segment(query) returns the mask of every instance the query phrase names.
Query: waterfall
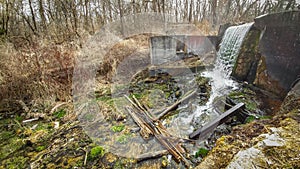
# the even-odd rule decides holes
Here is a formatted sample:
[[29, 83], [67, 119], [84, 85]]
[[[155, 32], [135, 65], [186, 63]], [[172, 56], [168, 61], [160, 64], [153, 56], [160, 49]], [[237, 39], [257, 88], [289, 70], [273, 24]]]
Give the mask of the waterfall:
[[218, 57], [216, 65], [216, 68], [222, 70], [225, 76], [229, 77], [231, 73], [240, 49], [243, 41], [246, 35], [253, 24], [253, 22], [251, 23], [247, 23], [242, 25], [229, 27], [225, 32], [225, 33], [220, 44], [220, 48], [218, 52]]
[[178, 117], [174, 118], [172, 122], [168, 127], [168, 130], [180, 136], [184, 136], [186, 133], [190, 133], [194, 131], [195, 127], [199, 128], [199, 125], [203, 125], [211, 120], [215, 117], [219, 116], [218, 112], [214, 111], [213, 108], [215, 99], [225, 95], [237, 87], [237, 83], [233, 80], [230, 77], [231, 72], [245, 36], [249, 30], [253, 23], [247, 23], [247, 24], [236, 26], [231, 27], [226, 30], [221, 43], [219, 51], [217, 53], [217, 57], [215, 65], [213, 69], [209, 69], [202, 73], [202, 76], [210, 78], [210, 83], [212, 87], [209, 100], [205, 105], [201, 106], [195, 105], [196, 109], [193, 113], [189, 115], [185, 112], [183, 114], [179, 114]]
[[236, 60], [243, 41], [246, 35], [253, 24], [254, 23], [247, 23], [242, 25], [229, 27], [225, 32], [221, 42], [219, 50], [217, 53], [217, 57], [215, 65], [213, 69], [203, 72], [203, 76], [211, 78], [211, 86], [212, 88], [211, 95], [208, 102], [203, 106], [198, 106], [194, 118], [198, 118], [201, 114], [205, 113], [211, 115], [213, 103], [216, 98], [227, 94], [233, 89], [237, 88], [237, 83], [230, 78], [231, 73]]

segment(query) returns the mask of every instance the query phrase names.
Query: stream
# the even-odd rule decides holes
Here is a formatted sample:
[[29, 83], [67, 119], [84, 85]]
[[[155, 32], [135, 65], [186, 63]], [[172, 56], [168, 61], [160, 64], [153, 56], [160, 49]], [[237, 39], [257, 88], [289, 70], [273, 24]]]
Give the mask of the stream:
[[211, 93], [209, 98], [205, 105], [200, 106], [195, 103], [196, 110], [190, 115], [186, 116], [187, 112], [183, 112], [179, 114], [178, 118], [174, 119], [172, 125], [169, 126], [172, 131], [178, 134], [183, 137], [188, 133], [193, 132], [196, 128], [202, 127], [206, 123], [210, 121], [215, 117], [219, 116], [219, 112], [214, 110], [216, 105], [220, 100], [222, 96], [226, 96], [229, 92], [239, 87], [238, 83], [231, 79], [230, 75], [236, 59], [244, 38], [251, 27], [254, 23], [248, 23], [241, 25], [237, 26], [233, 26], [227, 29], [225, 33], [221, 42], [219, 51], [217, 53], [217, 58], [214, 67], [210, 69], [208, 69], [201, 73], [201, 77], [202, 76], [210, 79]]
[[[113, 112], [126, 112], [124, 106], [131, 104], [122, 96], [133, 94], [143, 102], [147, 102], [152, 112], [156, 112], [161, 109], [169, 106], [189, 91], [197, 89], [199, 93], [195, 97], [190, 99], [190, 101], [181, 103], [178, 107], [175, 114], [170, 115], [162, 121], [168, 132], [177, 137], [182, 138], [187, 138], [195, 130], [205, 125], [219, 115], [220, 110], [216, 111], [215, 105], [221, 98], [225, 96], [231, 91], [239, 87], [238, 83], [230, 78], [230, 74], [237, 56], [243, 40], [253, 23], [249, 23], [237, 26], [233, 26], [227, 29], [223, 37], [217, 56], [214, 67], [195, 73], [188, 68], [180, 70], [172, 69], [157, 70], [154, 77], [150, 71], [144, 69], [150, 63], [144, 58], [140, 57], [149, 51], [142, 51], [137, 54], [129, 57], [120, 63], [112, 88], [112, 101], [117, 110], [111, 110], [112, 114], [100, 115], [105, 117], [96, 123], [90, 124], [87, 128], [94, 129], [89, 131], [95, 142], [103, 146], [111, 152], [123, 157], [135, 158], [143, 154], [163, 150], [162, 146], [153, 138], [145, 140], [140, 136], [138, 127], [128, 114], [116, 121], [109, 120], [113, 116]], [[187, 145], [185, 147], [191, 155], [198, 151], [198, 146]], [[198, 77], [203, 80], [204, 78], [204, 83], [199, 86], [197, 80]], [[208, 96], [202, 96], [201, 93], [208, 93]], [[210, 86], [210, 91], [206, 88]], [[94, 130], [96, 126], [99, 130]]]

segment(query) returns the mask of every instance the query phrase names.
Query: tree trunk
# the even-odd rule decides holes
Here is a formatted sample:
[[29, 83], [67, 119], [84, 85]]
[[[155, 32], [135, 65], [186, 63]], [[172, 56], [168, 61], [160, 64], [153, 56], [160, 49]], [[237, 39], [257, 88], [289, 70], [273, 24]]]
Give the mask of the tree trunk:
[[30, 0], [28, 0], [29, 5], [32, 19], [33, 24], [34, 28], [34, 31], [38, 30], [37, 29], [37, 25], [35, 16], [35, 12], [32, 5], [32, 1]]
[[118, 0], [118, 5], [120, 14], [121, 28], [121, 33], [124, 37], [124, 25], [123, 16], [123, 12], [121, 0]]
[[42, 29], [45, 31], [47, 27], [46, 24], [47, 21], [46, 20], [44, 7], [43, 0], [39, 0], [38, 3], [39, 1], [39, 12], [41, 19]]
[[189, 11], [189, 15], [188, 19], [189, 23], [192, 23], [193, 7], [194, 3], [193, 5], [193, 0], [191, 0], [190, 3]]

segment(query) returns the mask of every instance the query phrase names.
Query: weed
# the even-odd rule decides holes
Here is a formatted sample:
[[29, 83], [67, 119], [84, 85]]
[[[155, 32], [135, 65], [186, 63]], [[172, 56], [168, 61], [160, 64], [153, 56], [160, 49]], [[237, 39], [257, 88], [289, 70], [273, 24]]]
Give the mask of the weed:
[[43, 145], [41, 146], [36, 147], [36, 151], [40, 152], [41, 151], [45, 150], [47, 148]]
[[125, 129], [125, 125], [123, 124], [119, 124], [121, 125], [116, 125], [111, 127], [111, 130], [114, 132], [120, 132], [124, 130]]
[[54, 116], [57, 118], [62, 118], [66, 115], [66, 111], [63, 109], [60, 110], [54, 113]]
[[122, 135], [117, 138], [117, 142], [118, 142], [122, 144], [124, 144], [128, 142], [128, 138], [131, 136], [127, 134], [123, 134], [125, 135]]

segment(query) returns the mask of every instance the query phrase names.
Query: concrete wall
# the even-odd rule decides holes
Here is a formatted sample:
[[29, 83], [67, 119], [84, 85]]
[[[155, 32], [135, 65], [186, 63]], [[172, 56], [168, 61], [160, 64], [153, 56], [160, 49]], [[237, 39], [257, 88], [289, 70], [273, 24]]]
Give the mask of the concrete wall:
[[151, 53], [150, 51], [151, 64], [156, 65], [158, 65], [169, 62], [169, 61], [176, 60], [175, 58], [176, 56], [176, 42], [174, 38], [167, 36], [156, 36], [150, 38], [151, 43]]
[[243, 43], [232, 74], [235, 78], [241, 81], [246, 81], [255, 85], [263, 89], [271, 92], [283, 98], [287, 94], [295, 80], [300, 74], [300, 11], [285, 11], [287, 12], [275, 13], [266, 15], [256, 18], [253, 28], [251, 28]]
[[156, 65], [167, 63], [167, 62], [179, 60], [192, 55], [196, 55], [200, 56], [215, 50], [215, 48], [218, 42], [218, 38], [215, 36], [208, 36], [210, 37], [202, 36], [195, 36], [179, 35], [176, 35], [172, 36], [155, 36], [150, 38], [150, 45], [151, 49], [150, 50], [151, 64]]

